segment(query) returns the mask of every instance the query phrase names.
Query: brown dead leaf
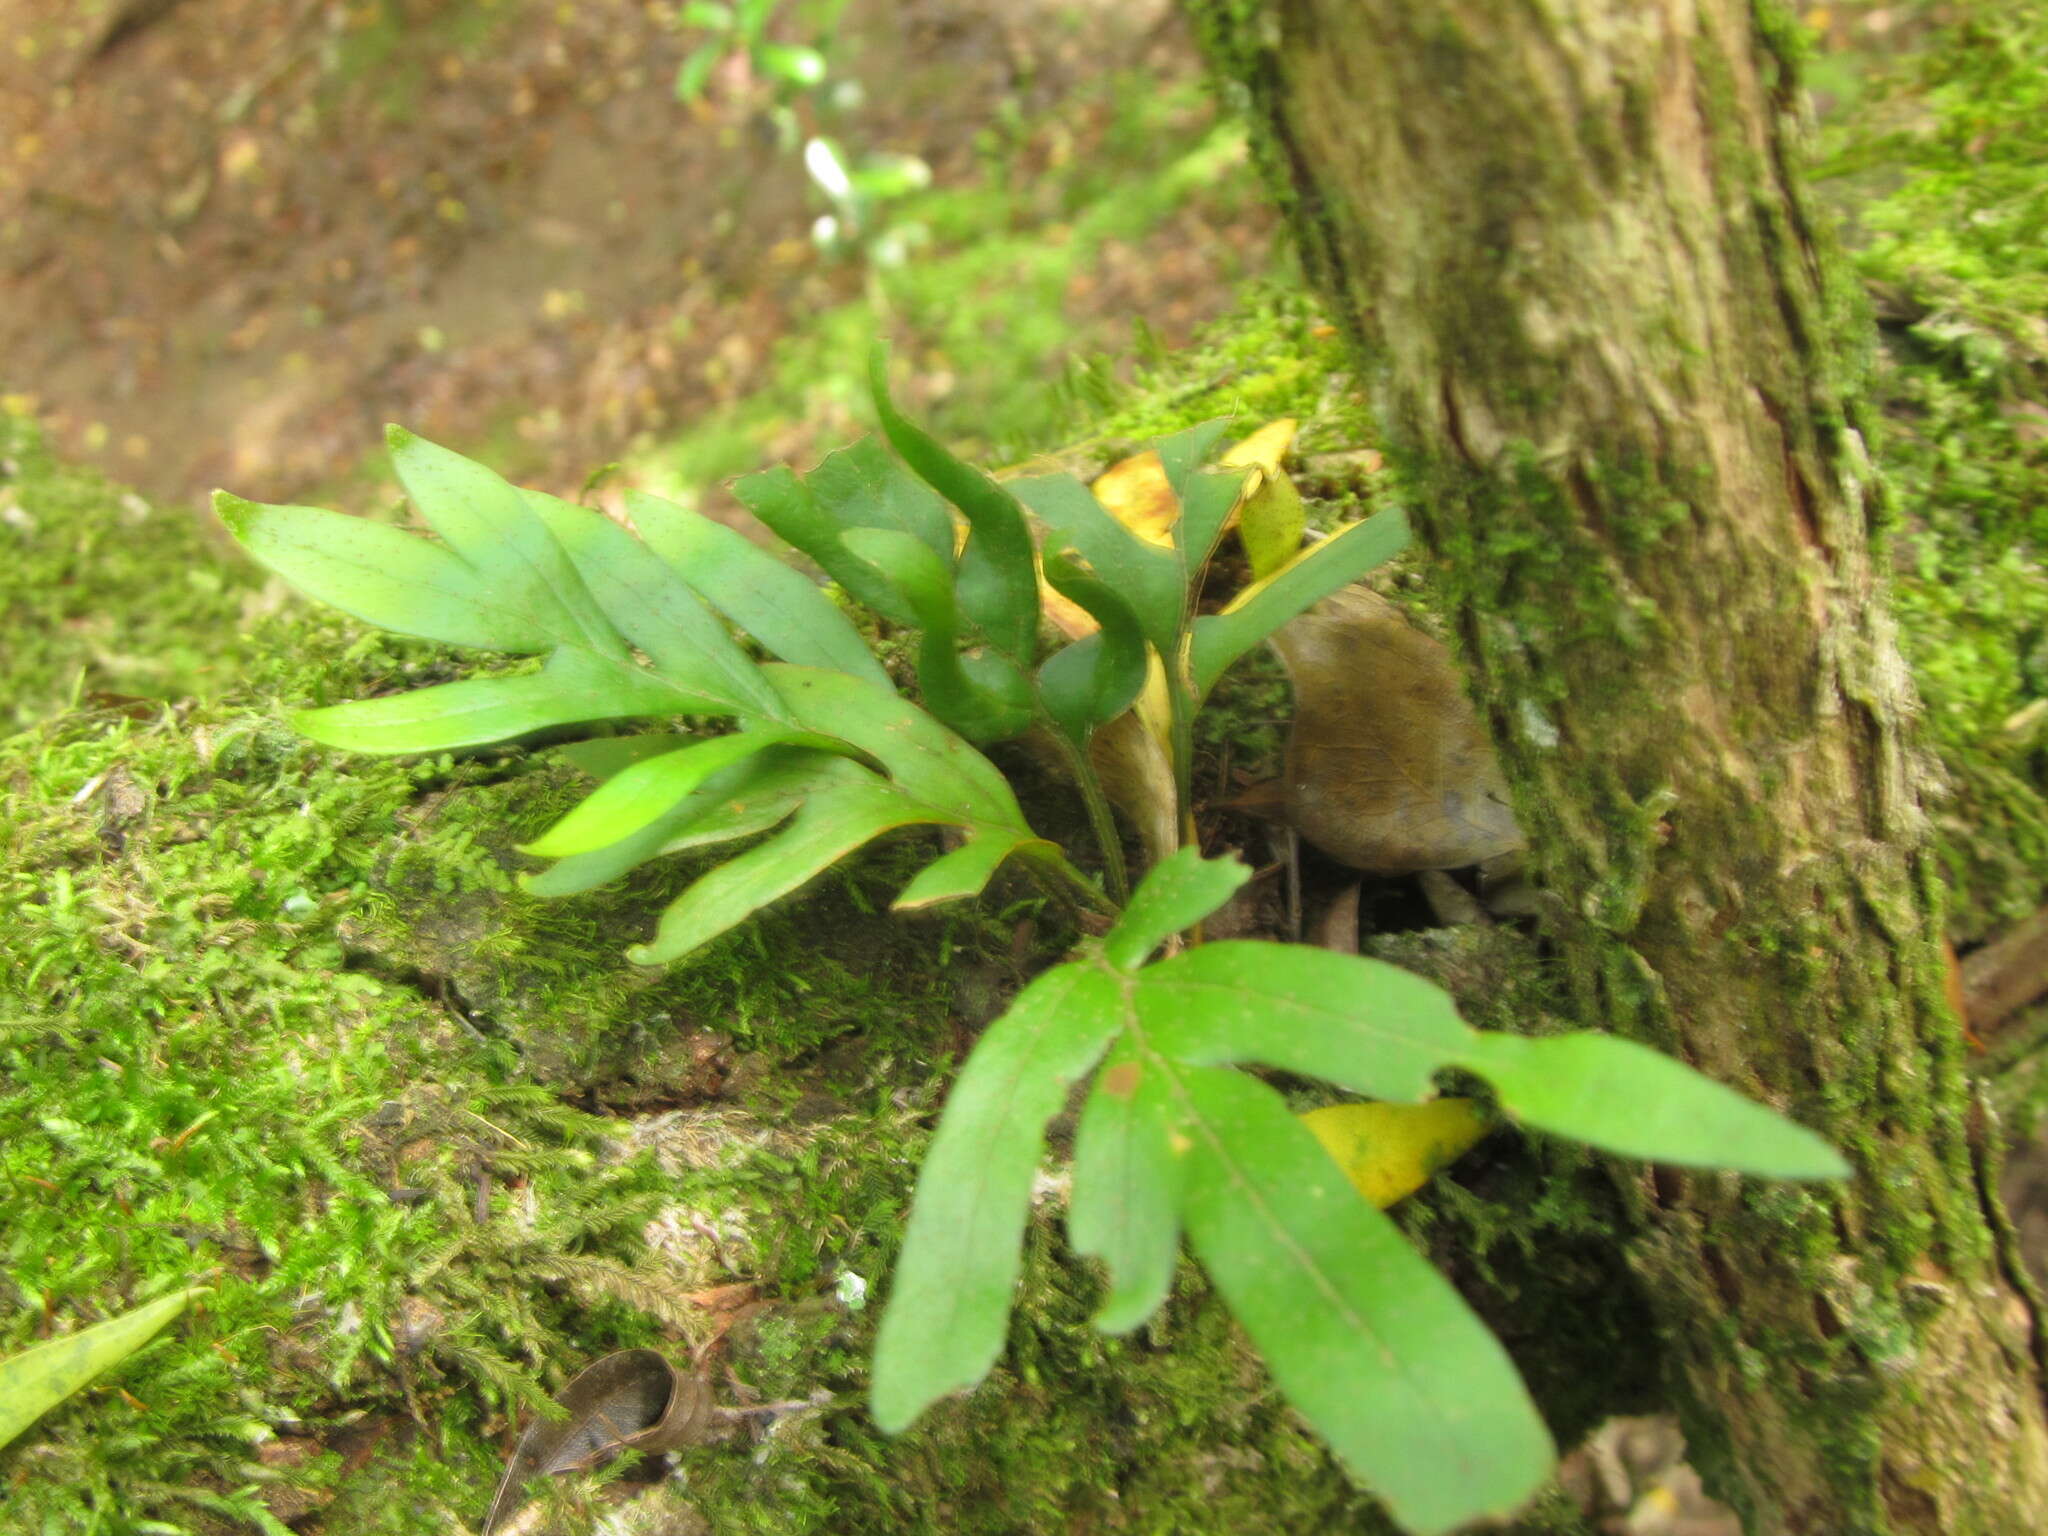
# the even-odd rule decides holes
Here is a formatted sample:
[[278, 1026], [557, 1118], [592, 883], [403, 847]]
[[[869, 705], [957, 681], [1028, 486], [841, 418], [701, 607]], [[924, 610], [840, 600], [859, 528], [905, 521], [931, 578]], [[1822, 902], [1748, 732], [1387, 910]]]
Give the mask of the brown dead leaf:
[[1273, 639], [1292, 680], [1297, 708], [1287, 749], [1286, 798], [1289, 818], [1302, 835], [1335, 859], [1367, 872], [1393, 874], [1468, 866], [1523, 846], [1496, 761], [1446, 649], [1410, 623], [1393, 604], [1356, 585], [1324, 601], [1277, 632]]
[[695, 1304], [709, 1311], [718, 1312], [737, 1310], [760, 1299], [760, 1288], [752, 1282], [743, 1281], [717, 1285], [685, 1293], [681, 1299]]
[[681, 1371], [656, 1350], [634, 1349], [603, 1356], [579, 1373], [555, 1398], [568, 1414], [562, 1419], [537, 1419], [526, 1429], [502, 1477], [480, 1532], [490, 1536], [532, 1477], [589, 1469], [623, 1450], [668, 1451], [705, 1439], [712, 1409], [710, 1388], [701, 1375]]

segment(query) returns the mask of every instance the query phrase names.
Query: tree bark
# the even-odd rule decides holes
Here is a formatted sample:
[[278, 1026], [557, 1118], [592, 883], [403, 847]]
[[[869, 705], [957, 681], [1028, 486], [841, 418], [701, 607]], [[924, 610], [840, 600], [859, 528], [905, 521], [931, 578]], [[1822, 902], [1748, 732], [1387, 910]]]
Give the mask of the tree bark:
[[1701, 1471], [1755, 1533], [2012, 1533], [2048, 1530], [2048, 1442], [2041, 1329], [1996, 1201], [1988, 1113], [1967, 1088], [1958, 1024], [1946, 1003], [1910, 681], [1894, 646], [1881, 574], [1883, 498], [1863, 437], [1864, 325], [1793, 174], [1801, 136], [1791, 24], [1740, 0], [1564, 0], [1554, 5], [1446, 0], [1187, 0], [1219, 74], [1241, 99], [1314, 281], [1350, 337], [1415, 500], [1412, 511], [1554, 909], [1548, 922], [1585, 1021], [1651, 1042], [1819, 1129], [1859, 1170], [1845, 1187], [1799, 1186], [1617, 1164], [1634, 1228], [1624, 1240], [1656, 1314], [1668, 1381]]

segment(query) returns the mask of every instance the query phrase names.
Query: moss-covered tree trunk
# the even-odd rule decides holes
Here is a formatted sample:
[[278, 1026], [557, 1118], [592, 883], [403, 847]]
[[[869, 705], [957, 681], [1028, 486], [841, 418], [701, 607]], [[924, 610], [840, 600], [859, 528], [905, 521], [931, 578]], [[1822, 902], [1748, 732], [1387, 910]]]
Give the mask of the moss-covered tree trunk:
[[2048, 1530], [2048, 1448], [2038, 1321], [2018, 1283], [1987, 1180], [1987, 1127], [1969, 1097], [1957, 1024], [1946, 1004], [1912, 728], [1913, 694], [1889, 632], [1878, 538], [1881, 499], [1861, 431], [1861, 339], [1793, 170], [1800, 135], [1790, 35], [1746, 0], [1580, 0], [1549, 6], [1429, 0], [1189, 0], [1218, 69], [1246, 94], [1256, 134], [1316, 282], [1347, 331], [1414, 487], [1416, 517], [1523, 818], [1584, 1017], [1661, 1046], [1830, 1134], [1860, 1169], [1848, 1187], [1816, 1190], [1704, 1175], [1620, 1170], [1636, 1225], [1628, 1251], [1656, 1307], [1672, 1388], [1702, 1470], [1757, 1533], [2001, 1533]]

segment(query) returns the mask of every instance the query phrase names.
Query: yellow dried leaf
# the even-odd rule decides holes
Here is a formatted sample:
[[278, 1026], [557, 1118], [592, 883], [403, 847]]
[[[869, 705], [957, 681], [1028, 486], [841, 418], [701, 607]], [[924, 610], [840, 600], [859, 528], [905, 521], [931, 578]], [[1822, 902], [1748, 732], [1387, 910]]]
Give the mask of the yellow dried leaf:
[[1408, 1196], [1475, 1144], [1489, 1130], [1489, 1119], [1473, 1099], [1445, 1098], [1419, 1104], [1369, 1102], [1335, 1105], [1305, 1113], [1300, 1118], [1368, 1201], [1383, 1209]]
[[1247, 483], [1258, 482], [1245, 496], [1237, 513], [1239, 537], [1256, 583], [1270, 577], [1300, 555], [1306, 527], [1306, 511], [1300, 493], [1284, 470], [1253, 471]]
[[1173, 526], [1181, 510], [1157, 450], [1149, 450], [1111, 466], [1093, 481], [1091, 489], [1098, 502], [1132, 532], [1148, 542], [1163, 547], [1171, 546]]
[[1291, 418], [1280, 418], [1268, 423], [1236, 444], [1219, 462], [1225, 468], [1255, 468], [1268, 475], [1280, 472], [1281, 462], [1291, 447], [1298, 430], [1298, 422]]

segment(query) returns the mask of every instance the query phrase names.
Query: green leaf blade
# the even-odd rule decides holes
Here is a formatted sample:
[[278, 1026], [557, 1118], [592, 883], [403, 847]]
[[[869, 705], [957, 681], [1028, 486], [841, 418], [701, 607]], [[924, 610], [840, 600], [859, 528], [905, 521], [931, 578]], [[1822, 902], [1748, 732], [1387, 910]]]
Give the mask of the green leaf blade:
[[698, 47], [689, 54], [678, 68], [673, 85], [675, 100], [687, 105], [702, 96], [716, 67], [727, 52], [721, 43], [710, 43]]
[[848, 759], [792, 748], [772, 747], [714, 775], [647, 825], [606, 847], [563, 858], [545, 870], [521, 876], [522, 889], [540, 898], [559, 898], [593, 890], [655, 858], [686, 849], [757, 835], [788, 819], [810, 796], [872, 776]]
[[1071, 1088], [1092, 1066], [1121, 1024], [1117, 986], [1105, 972], [1066, 965], [1037, 978], [985, 1033], [956, 1081], [920, 1173], [903, 1244], [877, 1337], [871, 1396], [874, 1418], [887, 1433], [901, 1432], [939, 1397], [982, 1380], [1001, 1352], [1021, 1260], [1020, 1249], [1046, 1126]]
[[526, 655], [550, 649], [555, 639], [529, 614], [501, 600], [453, 551], [413, 534], [363, 519], [308, 507], [257, 504], [216, 491], [213, 505], [221, 521], [251, 557], [311, 598], [384, 630], [454, 645]]
[[1249, 941], [1221, 941], [1200, 946], [1147, 968], [1137, 979], [1138, 1011], [1156, 1048], [1175, 1059], [1201, 1065], [1256, 1064], [1324, 1079], [1369, 1097], [1414, 1102], [1429, 1095], [1433, 1073], [1458, 1061], [1477, 1035], [1459, 1019], [1449, 994], [1422, 977], [1382, 962], [1301, 946]]
[[955, 553], [955, 523], [944, 502], [922, 481], [903, 467], [878, 439], [869, 436], [828, 455], [804, 479], [820, 506], [841, 531], [856, 528], [890, 529], [917, 539], [950, 569]]
[[770, 726], [704, 740], [623, 768], [523, 851], [538, 857], [559, 858], [597, 851], [630, 836], [660, 818], [714, 774], [773, 745], [799, 740], [801, 745], [818, 746], [823, 739]]
[[915, 536], [896, 529], [861, 527], [844, 533], [841, 544], [906, 602], [922, 632], [918, 654], [919, 683], [929, 711], [973, 742], [1007, 739], [1027, 731], [1033, 719], [1029, 684], [1013, 664], [999, 655], [962, 656], [959, 651], [960, 619], [948, 566]]
[[1405, 514], [1392, 508], [1346, 528], [1306, 550], [1268, 578], [1248, 589], [1224, 612], [1199, 618], [1194, 625], [1191, 652], [1193, 678], [1198, 698], [1206, 696], [1230, 665], [1292, 618], [1399, 553], [1410, 540]]
[[586, 590], [571, 561], [515, 488], [488, 468], [396, 426], [387, 427], [387, 442], [397, 474], [421, 516], [489, 587], [531, 614], [560, 643], [585, 646], [602, 655], [623, 659], [626, 646]]
[[1093, 1322], [1103, 1332], [1122, 1335], [1138, 1327], [1163, 1304], [1170, 1292], [1180, 1244], [1179, 1207], [1184, 1160], [1173, 1153], [1169, 1138], [1175, 1114], [1167, 1076], [1125, 1037], [1112, 1048], [1082, 1112], [1076, 1134], [1068, 1224], [1069, 1239], [1077, 1252], [1101, 1260], [1110, 1274], [1110, 1291]]
[[993, 831], [983, 833], [938, 858], [915, 876], [892, 903], [892, 911], [914, 911], [979, 895], [1004, 861], [1030, 846], [1047, 855], [1058, 856], [1057, 845], [1015, 834]]
[[474, 679], [418, 689], [407, 693], [300, 712], [292, 718], [301, 733], [325, 745], [382, 755], [455, 750], [509, 741], [541, 729], [599, 720], [685, 713], [719, 713], [717, 701], [692, 697], [639, 668], [606, 663], [584, 651], [558, 650], [539, 673], [516, 677]]
[[1246, 476], [1244, 469], [1190, 475], [1181, 490], [1182, 511], [1172, 530], [1177, 548], [1180, 552], [1190, 583], [1197, 583], [1213, 554], [1233, 509], [1237, 506]]
[[1200, 468], [1214, 458], [1216, 448], [1230, 428], [1231, 418], [1214, 419], [1155, 440], [1148, 446], [1160, 456], [1162, 469], [1176, 497], [1186, 504]]
[[1017, 479], [1008, 487], [1048, 530], [1048, 545], [1065, 544], [1077, 549], [1099, 579], [1117, 592], [1137, 616], [1146, 638], [1163, 656], [1172, 654], [1176, 646], [1187, 598], [1186, 583], [1174, 552], [1139, 540], [1101, 505], [1086, 485], [1069, 474]]
[[1853, 1170], [1820, 1136], [1663, 1053], [1619, 1037], [1583, 1032], [1544, 1038], [1528, 1038], [1490, 1033], [1480, 1033], [1457, 1061], [1493, 1084], [1503, 1108], [1522, 1123], [1621, 1155], [1661, 1163], [1729, 1170], [1786, 1179], [1846, 1178]]
[[898, 411], [888, 393], [886, 353], [878, 345], [870, 359], [870, 381], [878, 415], [891, 446], [919, 477], [962, 512], [971, 530], [959, 561], [956, 584], [961, 608], [993, 647], [1018, 661], [1029, 663], [1035, 647], [1039, 610], [1036, 558], [1020, 503], [1006, 489], [958, 459]]
[[1416, 1536], [1434, 1536], [1482, 1516], [1508, 1514], [1536, 1492], [1550, 1473], [1554, 1455], [1548, 1433], [1506, 1352], [1440, 1274], [1410, 1247], [1391, 1222], [1365, 1202], [1274, 1090], [1237, 1072], [1179, 1068], [1187, 1168], [1182, 1213], [1192, 1245], [1296, 1410]]
[[676, 732], [651, 733], [597, 737], [564, 745], [556, 750], [555, 756], [586, 775], [602, 781], [637, 763], [689, 746], [698, 738]]
[[877, 837], [898, 828], [941, 820], [937, 814], [885, 783], [870, 779], [809, 797], [786, 830], [705, 874], [664, 910], [652, 941], [628, 950], [628, 958], [637, 965], [661, 965], [685, 957], [776, 900], [790, 894]]
[[[1204, 859], [1197, 848], [1184, 847], [1156, 864], [1140, 884], [1104, 943], [1104, 956], [1110, 965], [1125, 971], [1135, 970], [1166, 939], [1191, 927], [1216, 910], [1251, 877], [1251, 869], [1234, 858]], [[1146, 972], [1146, 981], [1159, 973]]]
[[893, 694], [894, 685], [846, 615], [809, 579], [730, 528], [660, 498], [633, 490], [626, 495], [627, 511], [646, 544], [707, 602], [781, 660], [790, 664], [843, 672]]
[[145, 1345], [209, 1287], [196, 1287], [168, 1295], [73, 1334], [51, 1339], [0, 1361], [0, 1447], [5, 1447], [38, 1419]]
[[716, 0], [688, 0], [678, 15], [679, 25], [715, 30], [731, 30], [735, 23], [731, 7]]
[[765, 73], [788, 84], [806, 88], [815, 86], [826, 78], [827, 62], [818, 50], [807, 46], [769, 42], [760, 45], [755, 51], [755, 60]]
[[882, 765], [891, 780], [909, 794], [959, 825], [991, 824], [1031, 835], [1008, 781], [987, 758], [926, 713], [893, 693], [885, 694], [840, 673], [772, 664], [763, 669], [783, 701], [789, 720], [799, 727], [835, 738]]
[[1146, 681], [1147, 653], [1144, 631], [1134, 611], [1112, 588], [1056, 555], [1047, 555], [1043, 566], [1048, 585], [1095, 617], [1100, 629], [1055, 653], [1040, 666], [1038, 677], [1039, 696], [1047, 712], [1076, 745], [1085, 747], [1090, 732], [1130, 708]]
[[816, 563], [857, 602], [895, 622], [908, 625], [919, 623], [918, 611], [890, 581], [843, 543], [845, 529], [825, 508], [810, 484], [783, 465], [735, 479], [732, 486], [735, 496], [776, 535]]
[[734, 711], [775, 714], [777, 698], [755, 665], [696, 594], [661, 558], [624, 528], [602, 514], [539, 492], [527, 491], [521, 494], [567, 555], [610, 624], [648, 656], [659, 672], [692, 692], [727, 703]]

